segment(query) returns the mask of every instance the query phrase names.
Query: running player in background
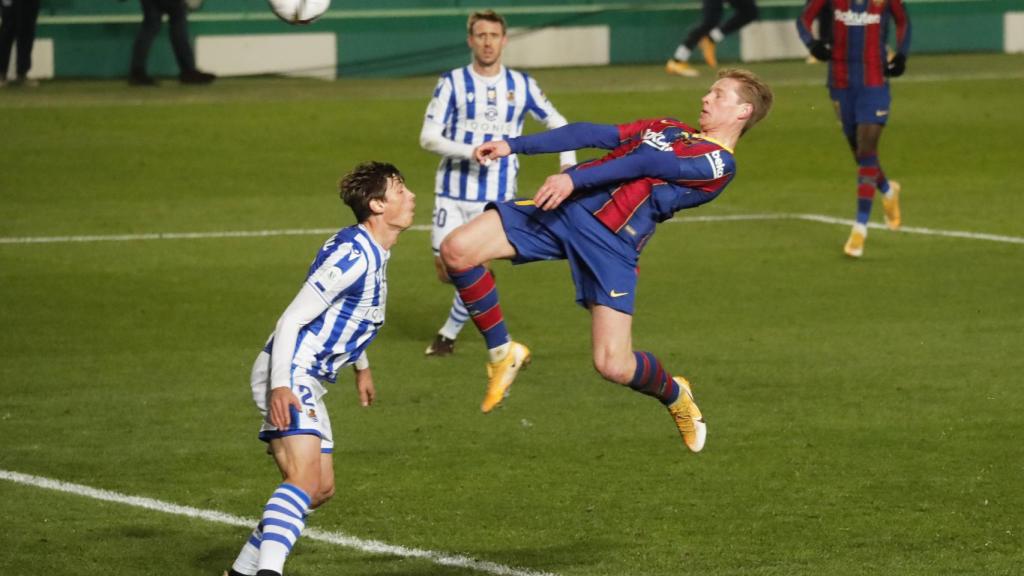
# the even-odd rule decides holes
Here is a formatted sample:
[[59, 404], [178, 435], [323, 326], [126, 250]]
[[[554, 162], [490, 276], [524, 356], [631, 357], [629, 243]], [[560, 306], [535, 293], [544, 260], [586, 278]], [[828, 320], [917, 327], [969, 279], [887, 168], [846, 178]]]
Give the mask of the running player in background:
[[[497, 13], [487, 10], [470, 14], [467, 26], [467, 41], [472, 53], [472, 64], [446, 72], [440, 77], [426, 112], [420, 136], [421, 147], [442, 156], [435, 178], [435, 200], [431, 239], [437, 275], [443, 283], [451, 283], [438, 256], [441, 242], [449, 232], [483, 212], [486, 202], [508, 200], [516, 195], [518, 166], [517, 158], [502, 158], [493, 165], [483, 166], [472, 160], [474, 147], [486, 141], [520, 136], [527, 112], [550, 129], [566, 125], [566, 120], [546, 98], [534, 79], [525, 73], [503, 67], [501, 59], [507, 40], [505, 19]], [[456, 338], [470, 316], [456, 291], [447, 320], [426, 350], [426, 355], [445, 356], [453, 352]], [[561, 167], [568, 167], [576, 163], [575, 152], [567, 152], [560, 157]]]
[[592, 147], [611, 150], [605, 157], [580, 164], [547, 179], [531, 200], [514, 200], [489, 204], [487, 212], [452, 232], [441, 245], [442, 260], [489, 348], [488, 386], [481, 408], [487, 414], [502, 402], [517, 375], [530, 359], [529, 348], [509, 338], [493, 276], [482, 264], [498, 257], [517, 263], [567, 259], [576, 288], [576, 302], [591, 311], [593, 364], [602, 377], [659, 400], [670, 412], [687, 448], [696, 453], [703, 448], [707, 429], [687, 381], [679, 375], [673, 378], [654, 354], [632, 349], [631, 329], [640, 253], [654, 232], [656, 224], [672, 217], [676, 211], [698, 206], [716, 198], [736, 175], [733, 150], [741, 135], [767, 114], [772, 104], [772, 91], [749, 71], [725, 69], [702, 100], [699, 131], [672, 118], [642, 120], [620, 125], [577, 123], [543, 133], [485, 143], [476, 149], [476, 158], [483, 162], [506, 158], [511, 154], [551, 153]]
[[252, 395], [263, 418], [260, 436], [268, 445], [284, 479], [265, 505], [260, 521], [248, 539], [227, 575], [232, 576], [281, 576], [285, 560], [305, 526], [306, 515], [334, 495], [333, 440], [329, 416], [323, 399], [326, 384], [335, 382], [340, 368], [354, 366], [356, 388], [363, 406], [371, 406], [376, 393], [365, 351], [384, 323], [387, 290], [386, 267], [390, 252], [400, 233], [412, 224], [415, 202], [399, 171], [390, 164], [370, 162], [359, 165], [340, 181], [340, 198], [351, 208], [359, 224], [342, 229], [324, 243], [313, 260], [301, 289], [277, 322], [275, 331], [257, 358], [252, 370]]
[[[878, 146], [883, 129], [889, 117], [891, 100], [888, 78], [901, 76], [904, 72], [911, 39], [911, 24], [903, 0], [809, 0], [797, 21], [799, 36], [816, 59], [829, 62], [828, 83], [831, 98], [857, 165], [857, 209], [856, 222], [844, 247], [844, 253], [857, 259], [862, 256], [868, 231], [867, 227], [876, 189], [881, 193], [886, 225], [893, 230], [900, 228], [901, 217], [899, 201], [900, 185], [887, 179], [878, 157]], [[814, 37], [811, 26], [817, 16], [830, 2], [832, 10], [830, 43]], [[896, 53], [888, 59], [886, 43], [890, 18], [894, 22], [896, 31]]]
[[724, 0], [702, 0], [702, 20], [690, 30], [671, 58], [667, 61], [665, 69], [667, 73], [687, 77], [697, 77], [700, 73], [687, 62], [694, 48], [699, 46], [705, 61], [711, 68], [717, 67], [716, 45], [728, 35], [737, 31], [758, 18], [759, 12], [755, 0], [728, 0], [735, 10], [731, 18], [719, 27], [722, 17]]

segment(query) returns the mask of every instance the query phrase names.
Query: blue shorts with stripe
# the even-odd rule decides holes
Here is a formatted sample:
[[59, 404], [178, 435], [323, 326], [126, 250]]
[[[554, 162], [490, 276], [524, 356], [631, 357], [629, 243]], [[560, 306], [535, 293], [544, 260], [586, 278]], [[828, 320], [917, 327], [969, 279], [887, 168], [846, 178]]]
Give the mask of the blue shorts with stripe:
[[887, 86], [847, 88], [843, 89], [830, 88], [830, 96], [847, 137], [855, 136], [856, 124], [886, 124], [889, 115], [891, 100], [889, 87]]
[[555, 210], [544, 211], [535, 206], [532, 200], [512, 200], [488, 205], [499, 213], [506, 236], [517, 253], [511, 262], [518, 264], [547, 260], [568, 260], [576, 290], [576, 302], [585, 308], [598, 303], [632, 316], [637, 282], [637, 263], [639, 255], [633, 247], [614, 234], [577, 202], [565, 202]]

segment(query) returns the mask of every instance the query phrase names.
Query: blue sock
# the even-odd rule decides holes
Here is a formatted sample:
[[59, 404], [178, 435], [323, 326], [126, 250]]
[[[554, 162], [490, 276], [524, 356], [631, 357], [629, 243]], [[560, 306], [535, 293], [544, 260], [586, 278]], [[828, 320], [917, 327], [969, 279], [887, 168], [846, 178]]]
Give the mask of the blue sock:
[[634, 375], [629, 385], [633, 389], [643, 394], [654, 397], [667, 406], [675, 401], [679, 395], [679, 386], [664, 369], [660, 361], [652, 353], [635, 351], [636, 367]]
[[493, 276], [485, 266], [477, 266], [466, 270], [456, 271], [449, 270], [449, 275], [473, 321], [485, 339], [488, 349], [494, 349], [509, 342], [510, 338], [499, 302], [498, 294]]
[[857, 210], [857, 223], [867, 226], [869, 220], [876, 188], [880, 171], [876, 154], [857, 156], [858, 167]]

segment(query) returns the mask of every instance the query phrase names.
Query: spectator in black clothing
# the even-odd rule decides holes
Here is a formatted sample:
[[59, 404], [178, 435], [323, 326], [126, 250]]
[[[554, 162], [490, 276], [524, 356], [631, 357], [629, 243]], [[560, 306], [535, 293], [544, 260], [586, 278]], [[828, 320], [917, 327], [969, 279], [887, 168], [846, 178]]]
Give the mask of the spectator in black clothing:
[[215, 75], [200, 71], [195, 66], [194, 55], [189, 42], [187, 19], [187, 8], [185, 0], [140, 0], [143, 16], [142, 25], [134, 41], [131, 67], [129, 82], [134, 85], [145, 86], [155, 85], [156, 81], [146, 72], [146, 64], [150, 48], [161, 27], [162, 14], [168, 14], [170, 27], [170, 39], [179, 69], [179, 79], [184, 84], [209, 84], [215, 80]]
[[[759, 10], [754, 0], [702, 0], [702, 21], [688, 32], [686, 37], [666, 64], [666, 73], [688, 77], [695, 77], [699, 75], [698, 71], [687, 63], [694, 48], [699, 45], [706, 63], [713, 68], [717, 67], [716, 44], [723, 40], [725, 36], [737, 31], [759, 17]], [[736, 10], [729, 20], [719, 27], [726, 1]]]
[[40, 0], [0, 0], [0, 67], [0, 86], [6, 84], [11, 53], [16, 40], [17, 45], [15, 85], [23, 85], [34, 86], [38, 84], [36, 80], [27, 78], [28, 72], [31, 68], [31, 55], [35, 38], [37, 17], [40, 9]]

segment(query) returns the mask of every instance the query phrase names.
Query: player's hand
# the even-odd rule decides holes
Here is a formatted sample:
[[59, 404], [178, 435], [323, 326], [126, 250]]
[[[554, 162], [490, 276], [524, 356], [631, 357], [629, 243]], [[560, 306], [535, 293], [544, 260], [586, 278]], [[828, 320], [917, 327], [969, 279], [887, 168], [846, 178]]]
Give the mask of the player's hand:
[[301, 411], [302, 407], [298, 399], [290, 389], [286, 387], [272, 389], [270, 401], [270, 423], [275, 426], [278, 430], [286, 430], [291, 424], [291, 418], [290, 407], [294, 406], [296, 410]]
[[368, 407], [372, 405], [375, 399], [376, 394], [371, 372], [370, 367], [362, 370], [355, 370], [355, 382], [361, 405], [364, 407]]
[[552, 210], [556, 208], [572, 193], [574, 186], [571, 177], [566, 173], [549, 176], [538, 190], [533, 199], [536, 206], [546, 211]]
[[492, 161], [510, 155], [511, 151], [510, 147], [506, 141], [502, 140], [494, 140], [482, 144], [474, 150], [474, 159], [479, 163], [486, 166]]
[[810, 53], [818, 60], [824, 62], [830, 61], [832, 57], [832, 53], [831, 46], [821, 40], [814, 40], [809, 47]]
[[884, 73], [886, 77], [899, 77], [905, 72], [906, 64], [906, 58], [904, 54], [900, 53], [896, 53], [890, 61], [888, 62]]

